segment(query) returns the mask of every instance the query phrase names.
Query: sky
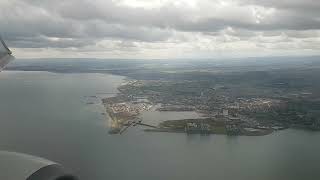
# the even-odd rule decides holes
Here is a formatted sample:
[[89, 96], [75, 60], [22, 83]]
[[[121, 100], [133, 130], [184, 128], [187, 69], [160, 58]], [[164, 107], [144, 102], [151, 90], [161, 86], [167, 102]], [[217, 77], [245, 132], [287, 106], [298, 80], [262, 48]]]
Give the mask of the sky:
[[111, 58], [138, 59], [201, 58], [247, 57], [266, 56], [297, 56], [320, 55], [320, 0], [314, 0], [0, 0], [0, 33], [17, 58], [62, 58], [66, 57], [79, 58]]

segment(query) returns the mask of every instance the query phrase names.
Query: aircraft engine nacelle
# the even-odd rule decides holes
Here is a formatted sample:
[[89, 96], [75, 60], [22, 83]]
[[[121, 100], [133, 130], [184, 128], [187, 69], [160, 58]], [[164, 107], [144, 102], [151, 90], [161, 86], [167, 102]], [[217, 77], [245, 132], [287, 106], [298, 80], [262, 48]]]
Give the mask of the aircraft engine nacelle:
[[0, 179], [3, 180], [77, 180], [77, 178], [65, 171], [65, 169], [60, 165], [51, 161], [41, 158], [29, 155], [19, 153], [3, 151], [0, 151]]

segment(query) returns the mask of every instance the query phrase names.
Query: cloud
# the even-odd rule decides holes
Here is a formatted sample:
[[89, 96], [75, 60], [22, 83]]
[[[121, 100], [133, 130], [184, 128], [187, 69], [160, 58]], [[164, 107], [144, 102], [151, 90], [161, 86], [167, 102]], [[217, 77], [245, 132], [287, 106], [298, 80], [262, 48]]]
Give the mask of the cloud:
[[66, 52], [75, 53], [81, 56], [99, 54], [99, 57], [128, 56], [148, 57], [157, 56], [172, 57], [183, 56], [210, 56], [233, 53], [247, 56], [260, 55], [256, 52], [286, 54], [293, 51], [318, 53], [320, 25], [320, 2], [309, 0], [285, 0], [281, 1], [271, 0], [267, 1], [261, 0], [134, 0], [70, 0], [66, 1], [54, 0], [1, 0], [0, 5], [0, 19], [1, 35], [7, 40], [9, 45], [17, 50], [21, 56], [27, 56], [23, 49], [30, 54], [33, 48], [35, 52], [41, 50], [43, 57], [46, 51], [62, 57]]

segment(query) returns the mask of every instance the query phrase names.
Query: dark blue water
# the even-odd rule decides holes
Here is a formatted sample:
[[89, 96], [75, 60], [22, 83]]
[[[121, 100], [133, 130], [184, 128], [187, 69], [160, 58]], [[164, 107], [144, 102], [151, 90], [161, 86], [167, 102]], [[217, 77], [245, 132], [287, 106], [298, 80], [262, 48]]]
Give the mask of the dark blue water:
[[[22, 152], [47, 158], [60, 163], [80, 176], [81, 179], [100, 180], [127, 180], [138, 179], [147, 180], [152, 179], [161, 180], [166, 179], [175, 180], [216, 179], [234, 180], [259, 180], [281, 179], [283, 180], [320, 179], [319, 165], [320, 161], [320, 133], [297, 130], [287, 130], [261, 137], [229, 137], [221, 135], [206, 136], [165, 133], [147, 133], [137, 129], [131, 129], [123, 135], [109, 135], [107, 131], [108, 121], [102, 113], [104, 108], [99, 104], [87, 105], [87, 96], [94, 95], [105, 92], [113, 93], [117, 92], [116, 87], [122, 82], [123, 77], [110, 75], [94, 74], [59, 74], [43, 72], [1, 72], [0, 77], [0, 149]], [[156, 122], [164, 118], [180, 118], [183, 114], [167, 113], [150, 113], [144, 115], [145, 120]], [[195, 114], [184, 114], [192, 117]]]

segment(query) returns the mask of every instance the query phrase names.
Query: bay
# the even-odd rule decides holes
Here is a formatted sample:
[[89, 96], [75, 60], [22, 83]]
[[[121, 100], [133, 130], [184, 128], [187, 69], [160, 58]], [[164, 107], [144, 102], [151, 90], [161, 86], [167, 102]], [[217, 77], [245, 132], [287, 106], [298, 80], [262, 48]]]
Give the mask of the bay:
[[[259, 137], [230, 137], [222, 135], [214, 135], [206, 136], [169, 133], [148, 133], [139, 128], [132, 128], [122, 135], [108, 135], [108, 118], [103, 115], [104, 110], [99, 98], [89, 97], [93, 95], [104, 96], [109, 96], [117, 92], [117, 88], [123, 81], [125, 77], [104, 74], [84, 73], [65, 74], [61, 73], [10, 71], [5, 71], [0, 73], [0, 150], [6, 150], [26, 153], [43, 157], [60, 163], [83, 179], [97, 180], [156, 179], [183, 180], [206, 179], [240, 180], [257, 179], [263, 180], [280, 179], [296, 180], [301, 179], [320, 179], [320, 174], [318, 170], [320, 159], [320, 133], [293, 129], [276, 132], [270, 135]], [[143, 116], [146, 121], [158, 122], [162, 119], [172, 119], [196, 115], [191, 113], [183, 114], [176, 112], [148, 112]], [[94, 105], [88, 105], [86, 101], [94, 101]]]

